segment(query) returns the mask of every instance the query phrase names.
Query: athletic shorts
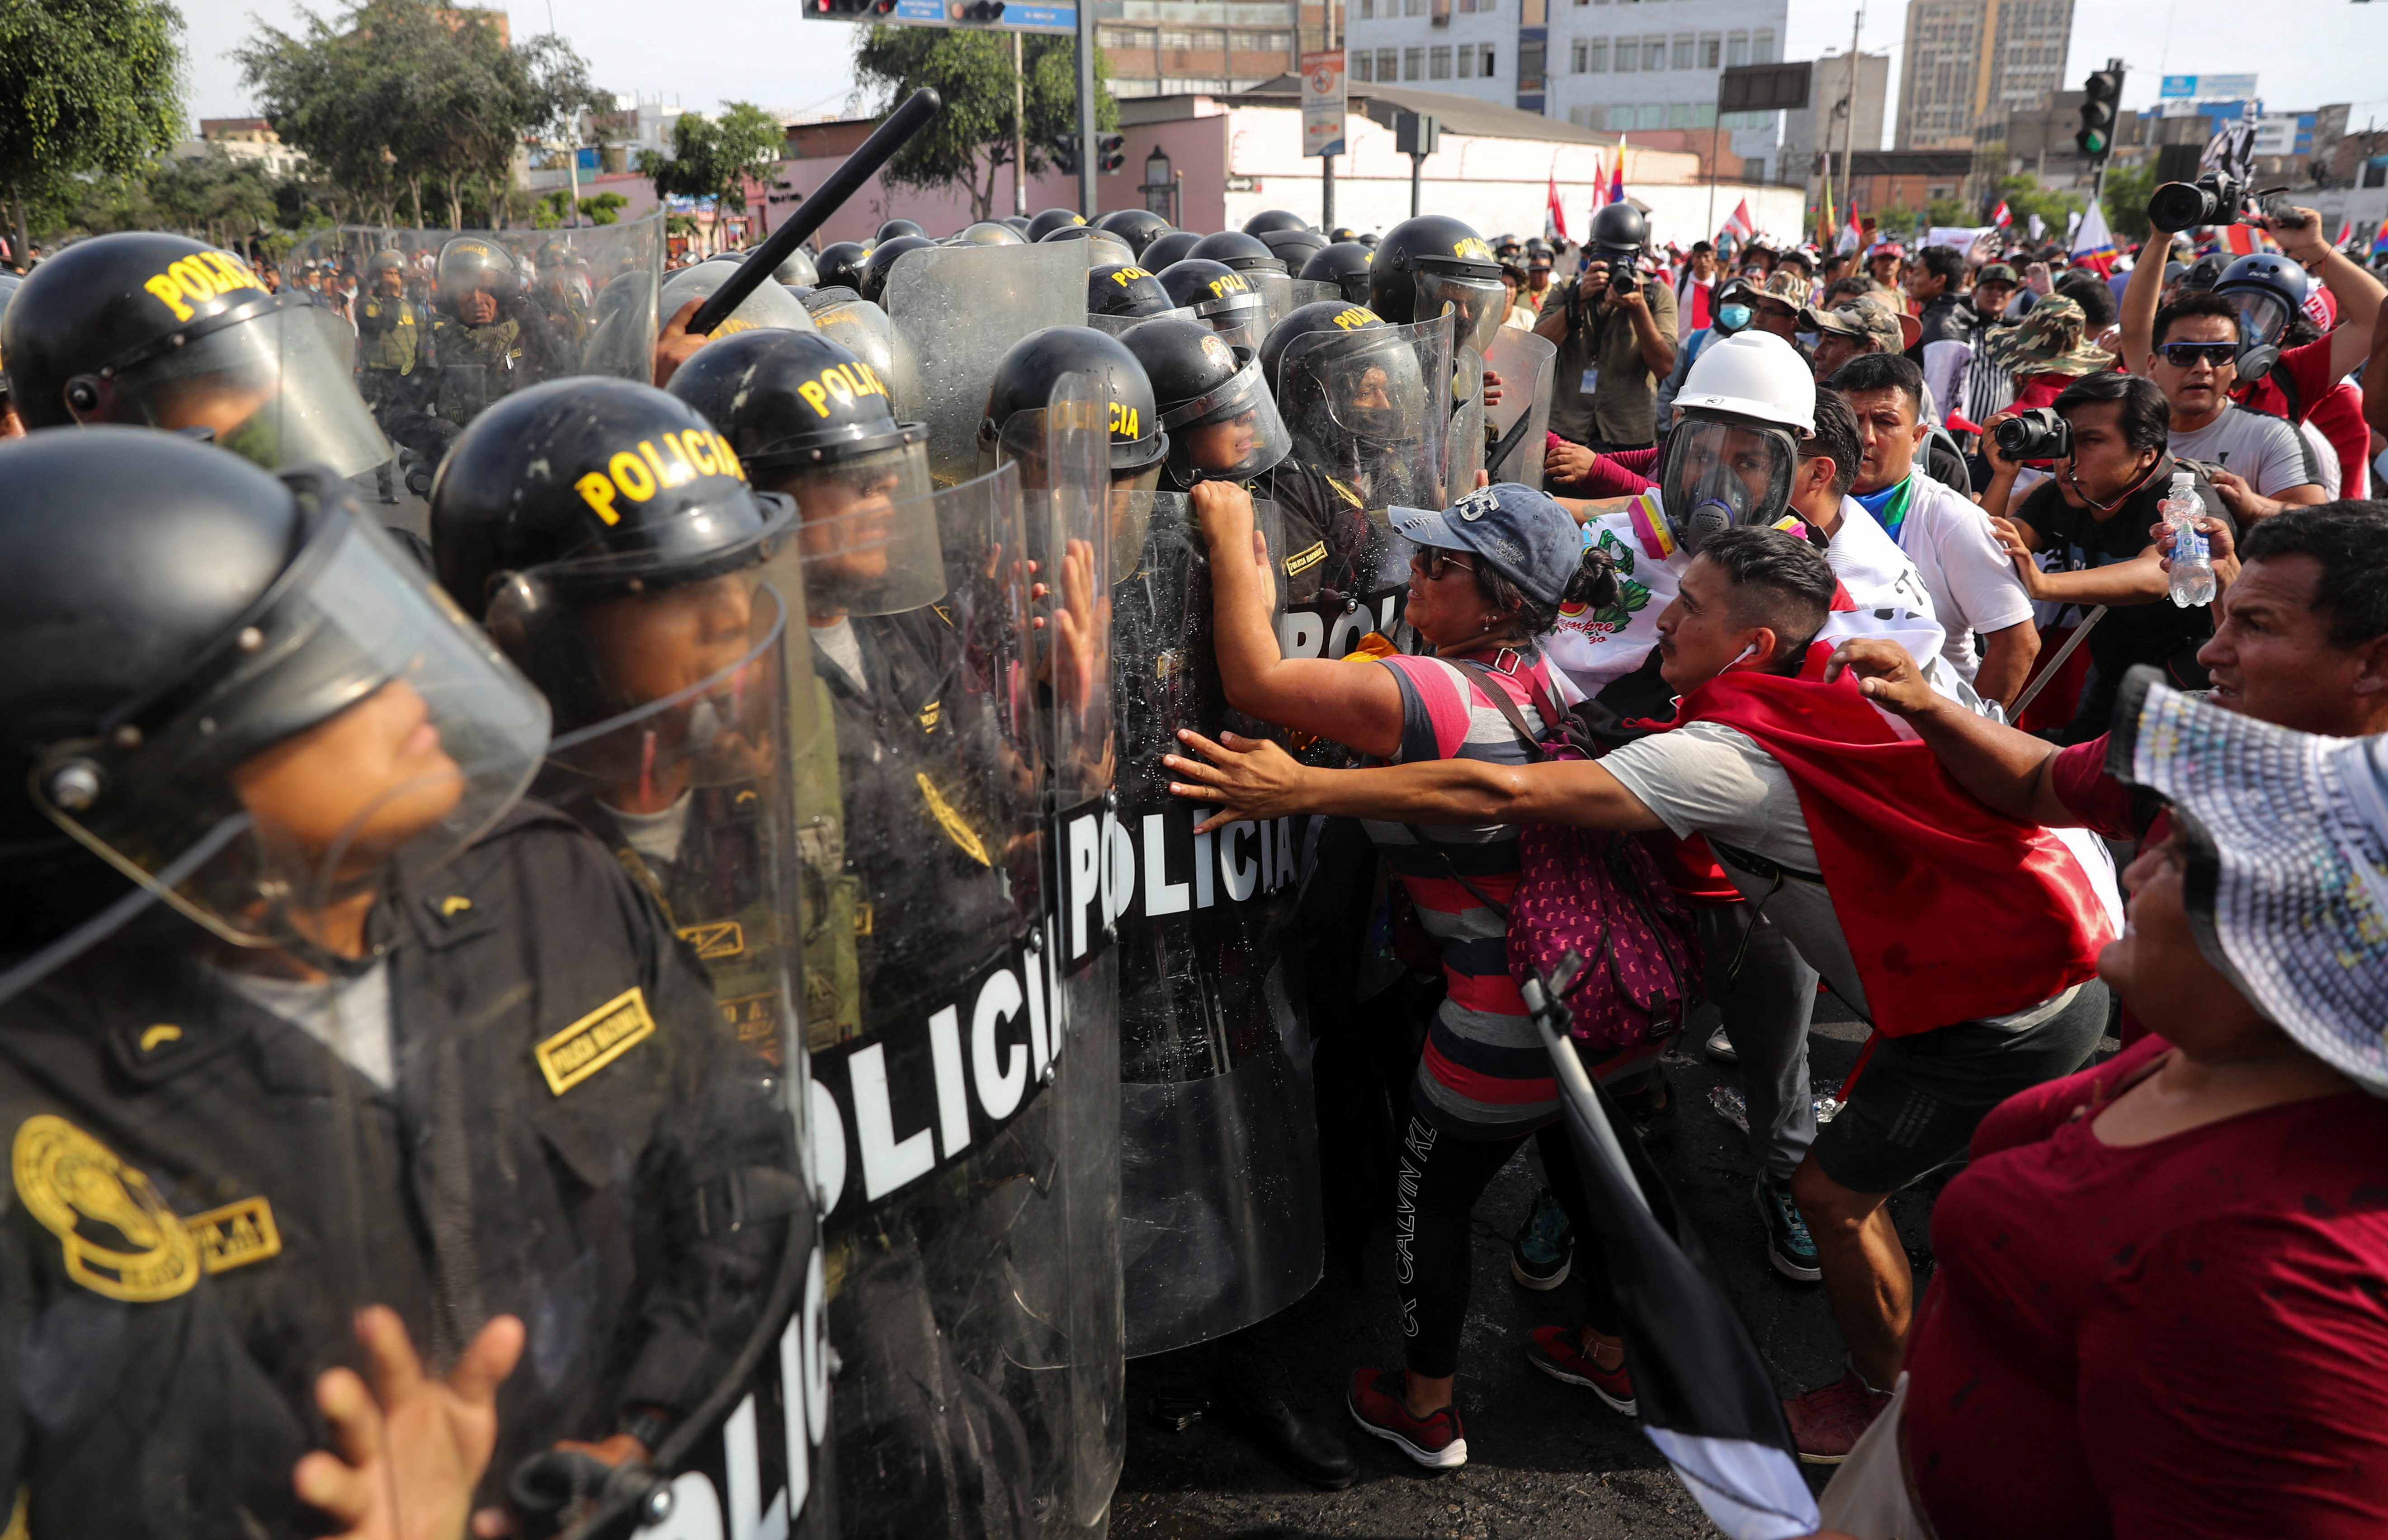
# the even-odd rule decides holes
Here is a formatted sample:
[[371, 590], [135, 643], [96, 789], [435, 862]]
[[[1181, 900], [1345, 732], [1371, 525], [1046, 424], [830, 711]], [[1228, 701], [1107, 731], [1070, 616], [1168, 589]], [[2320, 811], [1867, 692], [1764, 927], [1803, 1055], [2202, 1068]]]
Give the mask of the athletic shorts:
[[1889, 1193], [1965, 1156], [1974, 1131], [1991, 1107], [2018, 1092], [2080, 1069], [2099, 1045], [2107, 1026], [2109, 993], [2102, 982], [2092, 980], [2030, 1010], [1993, 1020], [1969, 1020], [1918, 1034], [1877, 1040], [1848, 1103], [1832, 1121], [1821, 1128], [1810, 1153], [1827, 1177], [1854, 1193]]

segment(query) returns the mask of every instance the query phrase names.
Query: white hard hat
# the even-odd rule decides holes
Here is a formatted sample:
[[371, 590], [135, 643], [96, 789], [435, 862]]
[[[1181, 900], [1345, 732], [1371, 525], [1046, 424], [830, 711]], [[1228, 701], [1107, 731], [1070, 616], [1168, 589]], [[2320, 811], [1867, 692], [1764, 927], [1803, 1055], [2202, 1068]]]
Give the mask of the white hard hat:
[[1680, 410], [1728, 414], [1785, 428], [1803, 438], [1813, 435], [1815, 385], [1810, 368], [1791, 345], [1770, 332], [1747, 330], [1710, 343], [1696, 357], [1673, 404]]

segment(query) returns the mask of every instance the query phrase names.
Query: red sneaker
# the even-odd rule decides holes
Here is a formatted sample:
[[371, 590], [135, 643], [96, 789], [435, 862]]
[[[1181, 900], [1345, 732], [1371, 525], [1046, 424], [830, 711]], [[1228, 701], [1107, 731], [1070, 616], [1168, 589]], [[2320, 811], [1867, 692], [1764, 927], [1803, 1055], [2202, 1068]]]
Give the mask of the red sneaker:
[[1405, 1399], [1403, 1370], [1375, 1371], [1364, 1369], [1355, 1371], [1347, 1401], [1354, 1420], [1366, 1432], [1393, 1444], [1420, 1466], [1439, 1470], [1458, 1468], [1467, 1462], [1467, 1449], [1456, 1407], [1444, 1407], [1421, 1420], [1409, 1413]]
[[1554, 1326], [1533, 1329], [1527, 1355], [1531, 1363], [1544, 1373], [1561, 1382], [1592, 1389], [1609, 1408], [1628, 1417], [1638, 1414], [1630, 1373], [1621, 1359], [1615, 1369], [1605, 1369], [1582, 1348], [1581, 1332], [1575, 1328]]
[[1891, 1393], [1873, 1391], [1852, 1369], [1839, 1381], [1783, 1404], [1802, 1462], [1835, 1466], [1846, 1460], [1852, 1448], [1891, 1400]]

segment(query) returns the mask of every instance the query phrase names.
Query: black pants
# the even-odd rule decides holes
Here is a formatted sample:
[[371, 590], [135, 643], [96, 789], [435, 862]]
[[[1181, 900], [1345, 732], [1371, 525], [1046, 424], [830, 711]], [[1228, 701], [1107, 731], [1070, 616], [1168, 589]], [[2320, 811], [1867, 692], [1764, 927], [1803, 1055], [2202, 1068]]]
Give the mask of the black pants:
[[[1471, 1281], [1471, 1211], [1489, 1182], [1524, 1143], [1526, 1136], [1470, 1141], [1439, 1130], [1414, 1113], [1408, 1118], [1397, 1166], [1395, 1225], [1395, 1273], [1408, 1370], [1423, 1378], [1454, 1375]], [[1583, 1323], [1612, 1335], [1617, 1319], [1597, 1237], [1588, 1229], [1574, 1155], [1563, 1122], [1552, 1122], [1534, 1134], [1550, 1186], [1567, 1214], [1576, 1241], [1572, 1271], [1584, 1281], [1588, 1297]]]

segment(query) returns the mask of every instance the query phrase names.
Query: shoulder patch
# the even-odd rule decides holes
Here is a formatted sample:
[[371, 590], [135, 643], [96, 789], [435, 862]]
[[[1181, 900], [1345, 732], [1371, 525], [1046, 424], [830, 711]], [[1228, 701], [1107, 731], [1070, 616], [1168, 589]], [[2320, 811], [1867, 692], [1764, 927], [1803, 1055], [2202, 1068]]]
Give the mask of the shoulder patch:
[[134, 1304], [175, 1298], [194, 1288], [202, 1271], [198, 1243], [142, 1171], [128, 1165], [96, 1139], [59, 1117], [44, 1114], [29, 1118], [16, 1131], [12, 1152], [13, 1182], [29, 1213], [60, 1240], [67, 1275], [104, 1297]]
[[635, 986], [538, 1044], [534, 1056], [553, 1094], [561, 1097], [655, 1032], [655, 1026], [640, 988]]
[[1289, 575], [1296, 574], [1323, 561], [1327, 555], [1326, 543], [1322, 540], [1304, 550], [1289, 556], [1284, 561], [1284, 570]]

